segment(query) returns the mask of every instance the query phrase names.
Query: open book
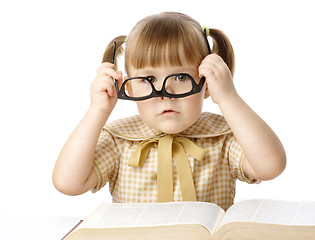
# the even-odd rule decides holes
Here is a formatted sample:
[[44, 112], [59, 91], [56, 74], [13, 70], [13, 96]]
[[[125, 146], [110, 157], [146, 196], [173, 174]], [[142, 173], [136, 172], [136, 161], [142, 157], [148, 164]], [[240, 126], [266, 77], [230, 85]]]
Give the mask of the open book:
[[170, 240], [240, 240], [270, 240], [275, 239], [279, 240], [283, 239], [288, 240], [315, 240], [315, 202], [298, 202], [267, 200], [245, 200], [237, 203], [232, 206], [225, 212], [218, 206], [210, 203], [196, 202], [147, 203], [140, 204], [136, 203], [127, 204], [103, 203], [73, 231], [64, 239], [69, 240], [82, 239], [97, 240], [103, 239], [120, 240], [136, 239], [139, 240], [149, 239]]

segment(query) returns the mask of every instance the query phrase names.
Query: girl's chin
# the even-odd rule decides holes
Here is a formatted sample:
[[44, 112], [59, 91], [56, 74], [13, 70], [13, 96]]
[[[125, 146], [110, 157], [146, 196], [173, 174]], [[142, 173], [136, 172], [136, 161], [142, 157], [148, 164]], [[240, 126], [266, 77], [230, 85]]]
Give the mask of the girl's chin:
[[178, 126], [178, 123], [174, 123], [176, 124], [168, 124], [165, 126], [159, 126], [157, 130], [159, 130], [161, 132], [168, 134], [176, 134], [181, 132], [185, 130], [187, 128]]

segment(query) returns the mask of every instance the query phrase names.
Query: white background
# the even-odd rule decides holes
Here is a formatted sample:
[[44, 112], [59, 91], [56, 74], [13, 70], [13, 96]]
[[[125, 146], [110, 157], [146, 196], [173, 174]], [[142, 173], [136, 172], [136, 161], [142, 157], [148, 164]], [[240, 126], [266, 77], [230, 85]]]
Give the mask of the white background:
[[[56, 0], [52, 1], [19, 0], [1, 1], [0, 6], [0, 122], [0, 213], [9, 214], [37, 214], [63, 216], [85, 216], [103, 201], [111, 202], [111, 198], [107, 187], [96, 194], [89, 193], [74, 197], [66, 196], [56, 191], [53, 186], [51, 176], [55, 161], [65, 141], [86, 111], [89, 105], [89, 85], [95, 76], [97, 67], [101, 61], [103, 52], [109, 41], [116, 36], [128, 34], [134, 25], [145, 16], [164, 11], [177, 11], [186, 13], [208, 27], [221, 29], [227, 33], [234, 47], [236, 58], [235, 84], [240, 95], [274, 130], [282, 141], [287, 153], [287, 167], [284, 173], [276, 179], [256, 186], [238, 182], [237, 187], [236, 201], [249, 198], [264, 198], [315, 201], [314, 178], [315, 159], [314, 154], [315, 117], [314, 110], [315, 96], [314, 92], [315, 18], [313, 1], [298, 0], [294, 1], [241, 1], [210, 0], [206, 1], [160, 1], [107, 1], [103, 0], [81, 1]], [[113, 120], [138, 113], [133, 103], [119, 102], [111, 116]], [[218, 108], [208, 98], [204, 105], [205, 111], [218, 112]]]

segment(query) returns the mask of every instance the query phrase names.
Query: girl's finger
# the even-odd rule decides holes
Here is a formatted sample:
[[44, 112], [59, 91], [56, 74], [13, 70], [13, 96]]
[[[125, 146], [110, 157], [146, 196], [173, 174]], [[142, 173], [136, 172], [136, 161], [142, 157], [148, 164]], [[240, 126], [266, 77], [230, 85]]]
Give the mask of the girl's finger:
[[107, 75], [113, 78], [118, 78], [119, 76], [118, 72], [113, 69], [114, 65], [115, 64], [107, 63], [103, 63], [103, 64], [99, 66], [97, 70], [97, 74], [100, 75], [104, 76]]
[[104, 81], [100, 81], [96, 82], [94, 86], [95, 92], [104, 93], [106, 92], [109, 96], [114, 96], [116, 92], [116, 89], [113, 81], [109, 80], [102, 80]]

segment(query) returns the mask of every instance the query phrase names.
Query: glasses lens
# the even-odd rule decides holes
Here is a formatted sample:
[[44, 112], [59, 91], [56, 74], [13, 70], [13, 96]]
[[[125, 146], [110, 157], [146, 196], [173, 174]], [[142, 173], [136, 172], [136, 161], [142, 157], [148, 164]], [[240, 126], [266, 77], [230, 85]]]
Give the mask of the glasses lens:
[[192, 79], [190, 75], [186, 74], [176, 74], [178, 75], [174, 75], [167, 78], [165, 84], [165, 89], [167, 93], [172, 94], [182, 94], [187, 93], [191, 91], [193, 87], [192, 83]]
[[[143, 98], [152, 95], [155, 88], [157, 92], [161, 92], [162, 86], [164, 84], [164, 89], [168, 94], [175, 95], [180, 95], [188, 93], [193, 94], [193, 78], [189, 74], [182, 73], [170, 75], [166, 78], [164, 83], [159, 81], [153, 77], [139, 77], [128, 79], [125, 82], [123, 91], [127, 97], [136, 98]], [[163, 94], [160, 96], [164, 96]]]
[[151, 94], [153, 90], [148, 80], [144, 78], [137, 78], [133, 79], [130, 79], [126, 82], [124, 92], [125, 90], [125, 94], [129, 97], [133, 97], [136, 98], [145, 97]]

